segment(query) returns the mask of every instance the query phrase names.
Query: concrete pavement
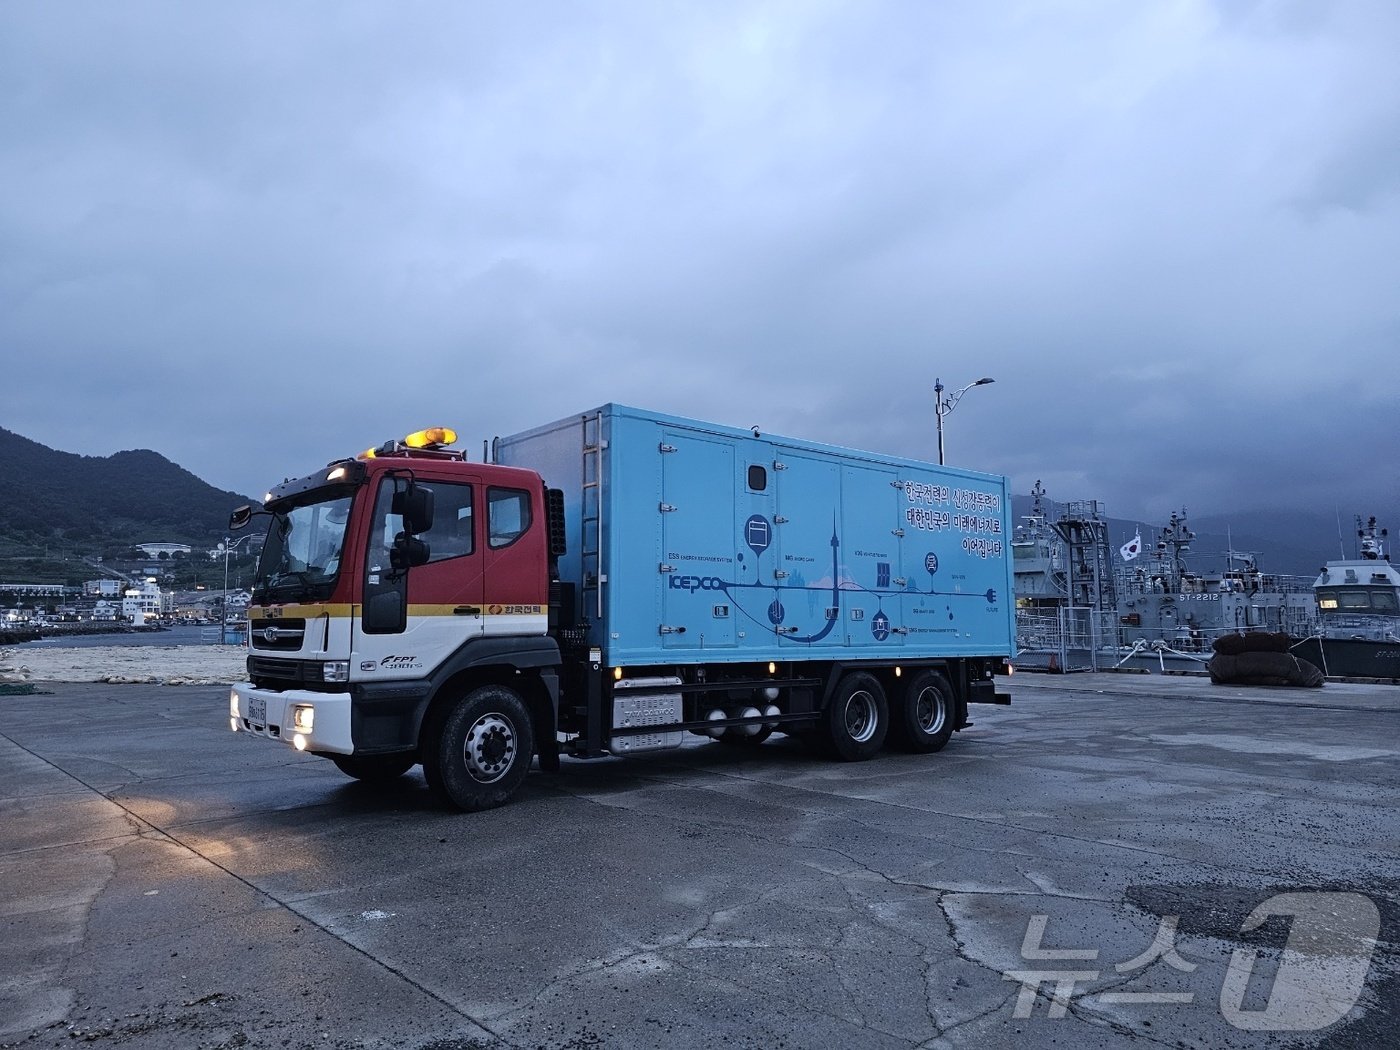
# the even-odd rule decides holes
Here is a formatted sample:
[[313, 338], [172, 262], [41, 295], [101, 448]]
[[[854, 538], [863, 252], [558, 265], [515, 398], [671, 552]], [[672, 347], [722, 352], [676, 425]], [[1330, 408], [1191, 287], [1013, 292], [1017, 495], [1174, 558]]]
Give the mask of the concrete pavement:
[[[380, 793], [345, 779], [330, 763], [228, 732], [224, 689], [52, 684], [47, 695], [0, 697], [0, 1046], [272, 1047], [705, 1047], [1373, 1046], [1395, 1029], [1400, 931], [1400, 688], [1329, 683], [1323, 690], [1222, 688], [1198, 678], [1102, 674], [1012, 678], [1013, 707], [973, 709], [975, 724], [938, 756], [883, 755], [857, 766], [822, 762], [781, 736], [750, 753], [703, 742], [648, 758], [565, 763], [560, 775], [532, 774], [511, 806], [480, 815], [452, 815], [436, 807], [418, 772]], [[1282, 952], [1291, 929], [1315, 934], [1311, 954]], [[1296, 910], [1241, 929], [1258, 907]], [[1371, 913], [1380, 928], [1374, 953], [1364, 943]]]

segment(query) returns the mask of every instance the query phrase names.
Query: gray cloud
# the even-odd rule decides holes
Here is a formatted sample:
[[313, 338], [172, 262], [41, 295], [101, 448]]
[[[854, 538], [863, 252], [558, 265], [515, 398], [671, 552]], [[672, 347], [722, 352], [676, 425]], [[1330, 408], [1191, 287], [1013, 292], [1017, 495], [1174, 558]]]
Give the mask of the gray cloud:
[[1384, 0], [1344, 4], [1200, 3], [980, 5], [697, 4], [385, 5], [5, 5], [0, 14], [0, 332], [5, 364], [0, 424], [58, 448], [92, 454], [152, 446], [217, 485], [248, 491], [423, 424], [450, 422], [475, 443], [609, 400], [907, 455], [935, 456], [931, 386], [994, 375], [947, 420], [951, 461], [1010, 474], [1018, 492], [1042, 477], [1058, 499], [1098, 497], [1123, 516], [1156, 516], [1184, 503], [1201, 513], [1300, 503], [1382, 511], [1395, 505], [1394, 480], [1376, 466], [1394, 460], [1400, 184], [1396, 162], [1400, 9]]

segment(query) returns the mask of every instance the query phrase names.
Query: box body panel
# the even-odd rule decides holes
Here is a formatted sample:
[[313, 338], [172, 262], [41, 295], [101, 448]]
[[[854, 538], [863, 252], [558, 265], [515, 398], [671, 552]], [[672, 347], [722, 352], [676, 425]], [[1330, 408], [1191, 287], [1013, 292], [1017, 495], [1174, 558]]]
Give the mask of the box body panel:
[[776, 660], [887, 659], [1011, 655], [1014, 619], [1010, 550], [1010, 497], [1004, 477], [727, 428], [612, 404], [496, 442], [497, 461], [533, 469], [564, 493], [569, 551], [560, 561], [561, 578], [577, 583], [582, 615], [593, 624], [590, 643], [603, 649], [605, 663], [624, 666]]

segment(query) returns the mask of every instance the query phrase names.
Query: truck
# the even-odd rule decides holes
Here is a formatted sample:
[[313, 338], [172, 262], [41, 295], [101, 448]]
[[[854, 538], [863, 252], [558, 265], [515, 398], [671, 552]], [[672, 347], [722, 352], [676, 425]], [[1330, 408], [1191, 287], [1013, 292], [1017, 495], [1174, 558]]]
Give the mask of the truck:
[[247, 680], [231, 685], [230, 728], [328, 759], [352, 778], [383, 785], [420, 764], [428, 785], [447, 806], [470, 811], [501, 805], [516, 791], [532, 766], [557, 773], [564, 755], [578, 760], [666, 751], [700, 735], [730, 747], [754, 748], [776, 732], [800, 738], [834, 760], [868, 760], [887, 744], [916, 753], [939, 752], [969, 721], [970, 704], [1011, 702], [996, 677], [1011, 672], [1014, 616], [1007, 481], [1001, 476], [863, 452], [609, 404], [520, 434], [484, 442], [481, 463], [452, 448], [457, 435], [446, 427], [420, 431], [273, 487], [260, 509], [240, 506], [230, 517], [234, 530], [269, 517], [248, 609]]

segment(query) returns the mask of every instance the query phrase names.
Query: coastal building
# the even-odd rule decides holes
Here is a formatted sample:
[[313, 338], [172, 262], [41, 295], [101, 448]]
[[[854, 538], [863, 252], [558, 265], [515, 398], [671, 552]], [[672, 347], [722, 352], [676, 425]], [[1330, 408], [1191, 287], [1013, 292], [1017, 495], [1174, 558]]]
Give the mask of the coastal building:
[[0, 591], [18, 596], [31, 597], [48, 597], [63, 598], [69, 593], [71, 589], [62, 584], [42, 583], [0, 583]]
[[138, 627], [157, 620], [165, 613], [165, 597], [155, 579], [149, 579], [127, 590], [123, 593], [122, 616]]
[[149, 558], [158, 559], [163, 555], [167, 558], [177, 553], [186, 554], [191, 553], [191, 547], [186, 544], [163, 542], [148, 542], [134, 545], [139, 549], [143, 551]]

